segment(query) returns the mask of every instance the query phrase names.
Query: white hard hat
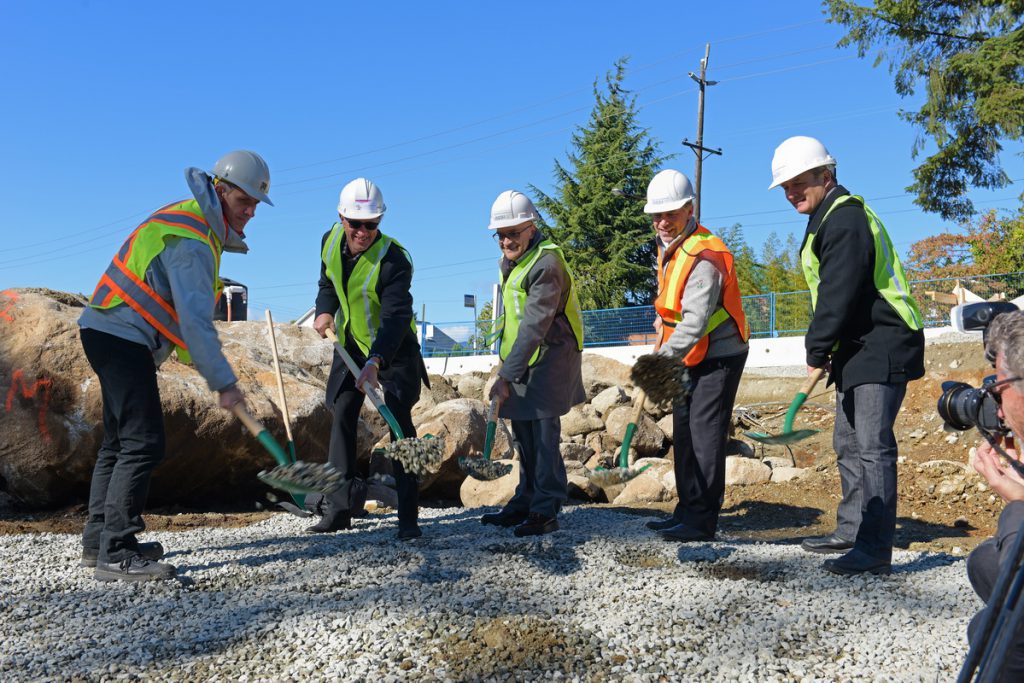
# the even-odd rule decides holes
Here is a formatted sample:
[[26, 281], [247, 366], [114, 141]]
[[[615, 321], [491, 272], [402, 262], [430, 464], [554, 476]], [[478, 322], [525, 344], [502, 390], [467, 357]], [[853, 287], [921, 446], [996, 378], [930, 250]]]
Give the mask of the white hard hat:
[[213, 167], [212, 175], [240, 188], [251, 197], [269, 205], [274, 206], [268, 195], [270, 184], [270, 174], [268, 166], [262, 157], [254, 152], [246, 150], [231, 151], [219, 159]]
[[695, 196], [691, 181], [682, 173], [672, 169], [667, 169], [656, 174], [649, 184], [647, 191], [647, 201], [643, 209], [645, 213], [649, 214], [670, 212], [680, 208], [693, 200]]
[[490, 222], [488, 226], [488, 230], [495, 230], [517, 226], [530, 221], [539, 220], [539, 215], [532, 202], [526, 195], [514, 190], [506, 190], [499, 195], [492, 205], [490, 213]]
[[827, 166], [833, 168], [838, 164], [821, 142], [815, 138], [806, 136], [795, 136], [787, 139], [776, 148], [772, 162], [772, 171], [773, 181], [768, 189], [772, 189], [806, 171]]
[[340, 193], [338, 208], [339, 214], [345, 218], [360, 220], [379, 218], [386, 210], [381, 191], [373, 182], [363, 178], [357, 178], [344, 186]]

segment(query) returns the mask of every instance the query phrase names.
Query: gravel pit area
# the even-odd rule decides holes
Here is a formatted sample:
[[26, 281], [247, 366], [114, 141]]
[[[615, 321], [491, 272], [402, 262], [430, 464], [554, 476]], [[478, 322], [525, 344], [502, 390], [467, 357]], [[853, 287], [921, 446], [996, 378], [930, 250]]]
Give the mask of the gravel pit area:
[[310, 681], [314, 680], [375, 681], [575, 680], [593, 681], [953, 681], [967, 651], [965, 626], [980, 605], [967, 580], [963, 558], [944, 553], [897, 550], [891, 577], [838, 577], [821, 570], [822, 557], [805, 553], [796, 544], [755, 542], [721, 533], [716, 543], [667, 543], [642, 525], [649, 517], [598, 507], [573, 507], [562, 512], [560, 531], [537, 539], [516, 539], [512, 531], [479, 524], [480, 509], [422, 509], [423, 538], [400, 543], [394, 513], [357, 519], [353, 530], [311, 537], [302, 531], [311, 522], [280, 513], [249, 526], [146, 533], [142, 540], [160, 540], [179, 573], [179, 580], [139, 584], [102, 584], [78, 564], [81, 548], [78, 534], [37, 533], [0, 536], [4, 568], [0, 576], [0, 680]]

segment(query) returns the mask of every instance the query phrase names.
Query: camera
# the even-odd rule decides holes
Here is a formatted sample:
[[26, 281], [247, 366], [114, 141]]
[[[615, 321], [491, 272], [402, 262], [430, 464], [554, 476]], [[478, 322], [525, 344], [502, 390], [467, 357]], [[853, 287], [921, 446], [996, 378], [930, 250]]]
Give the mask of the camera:
[[[946, 381], [942, 385], [943, 392], [938, 401], [937, 411], [947, 426], [959, 431], [976, 428], [983, 434], [1006, 436], [1011, 431], [998, 416], [999, 403], [990, 389], [996, 379], [994, 374], [985, 378], [980, 389], [963, 382]], [[955, 306], [951, 312], [951, 325], [959, 332], [983, 331], [983, 343], [987, 345], [987, 334], [990, 323], [1000, 314], [1018, 310], [1017, 306], [1009, 302], [979, 302]], [[986, 348], [986, 359], [994, 365], [995, 361]]]

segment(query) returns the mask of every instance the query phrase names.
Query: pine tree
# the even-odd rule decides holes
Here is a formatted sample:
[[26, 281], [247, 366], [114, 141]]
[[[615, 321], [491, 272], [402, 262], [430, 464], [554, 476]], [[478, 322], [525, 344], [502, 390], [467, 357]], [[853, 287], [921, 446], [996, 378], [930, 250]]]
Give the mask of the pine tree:
[[999, 160], [1003, 140], [1019, 141], [1024, 138], [1024, 85], [1020, 76], [1024, 67], [1024, 0], [963, 0], [877, 0], [868, 7], [849, 0], [825, 0], [830, 21], [845, 25], [849, 31], [838, 46], [855, 45], [862, 58], [870, 49], [879, 48], [876, 65], [886, 60], [894, 77], [896, 91], [905, 98], [924, 90], [920, 110], [900, 114], [921, 132], [913, 150], [915, 156], [932, 143], [938, 148], [914, 170], [915, 183], [906, 189], [917, 195], [915, 202], [927, 211], [938, 213], [945, 219], [965, 219], [976, 213], [973, 204], [964, 194], [971, 188], [999, 188], [1011, 183]]
[[576, 280], [579, 299], [583, 309], [613, 308], [651, 303], [657, 287], [655, 269], [656, 253], [650, 219], [642, 211], [642, 203], [613, 195], [611, 190], [617, 187], [630, 194], [643, 194], [656, 169], [667, 158], [660, 155], [658, 145], [636, 121], [635, 98], [623, 87], [626, 59], [620, 59], [605, 77], [606, 93], [594, 84], [595, 104], [586, 127], [578, 127], [572, 138], [573, 151], [568, 155], [569, 169], [555, 160], [555, 192], [550, 196], [531, 185], [538, 206], [552, 221], [541, 225], [546, 235], [562, 247]]

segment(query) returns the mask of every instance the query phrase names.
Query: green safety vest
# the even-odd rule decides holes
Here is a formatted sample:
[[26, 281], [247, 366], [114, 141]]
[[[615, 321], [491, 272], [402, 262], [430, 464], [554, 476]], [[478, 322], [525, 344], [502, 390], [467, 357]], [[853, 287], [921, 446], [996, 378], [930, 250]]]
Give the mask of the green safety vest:
[[[339, 338], [344, 340], [349, 333], [364, 355], [368, 355], [380, 325], [380, 314], [381, 306], [377, 290], [380, 273], [380, 265], [392, 244], [401, 249], [411, 266], [412, 260], [408, 253], [400, 243], [384, 234], [359, 256], [349, 277], [347, 288], [343, 285], [342, 246], [344, 242], [344, 229], [341, 223], [335, 223], [322, 251], [322, 258], [327, 275], [333, 284], [341, 306], [334, 317]], [[411, 320], [410, 325], [412, 332], [416, 334], [415, 320]]]
[[[508, 357], [518, 336], [519, 329], [527, 299], [527, 293], [522, 284], [526, 276], [545, 251], [550, 251], [556, 255], [568, 275], [570, 282], [570, 290], [565, 309], [565, 313], [575, 336], [578, 350], [583, 351], [583, 324], [581, 311], [576, 293], [573, 276], [565, 260], [563, 252], [559, 246], [546, 239], [539, 243], [522, 257], [507, 278], [500, 274], [503, 308], [503, 313], [498, 323], [498, 330], [501, 335], [499, 350], [499, 356], [503, 361]], [[540, 355], [539, 346], [529, 361], [529, 366], [534, 366]]]
[[[857, 201], [862, 205], [873, 236], [875, 251], [873, 279], [876, 289], [911, 330], [923, 330], [923, 317], [915, 301], [911, 295], [905, 273], [888, 234], [878, 216], [867, 206], [862, 197], [854, 195], [845, 195], [838, 198], [827, 211], [821, 222], [822, 226], [836, 208], [850, 201]], [[816, 308], [817, 294], [820, 280], [819, 267], [819, 260], [812, 248], [815, 235], [810, 235], [806, 240], [801, 251], [801, 261], [804, 276], [810, 290], [812, 309]]]
[[196, 200], [192, 199], [169, 204], [148, 217], [126, 240], [101, 278], [89, 302], [90, 307], [102, 310], [125, 304], [130, 307], [177, 347], [179, 359], [186, 363], [190, 361], [173, 302], [165, 300], [146, 282], [146, 274], [151, 263], [165, 248], [169, 237], [200, 240], [210, 248], [215, 259], [214, 288], [215, 300], [219, 299], [223, 286], [218, 274], [223, 247], [220, 236], [210, 227]]

